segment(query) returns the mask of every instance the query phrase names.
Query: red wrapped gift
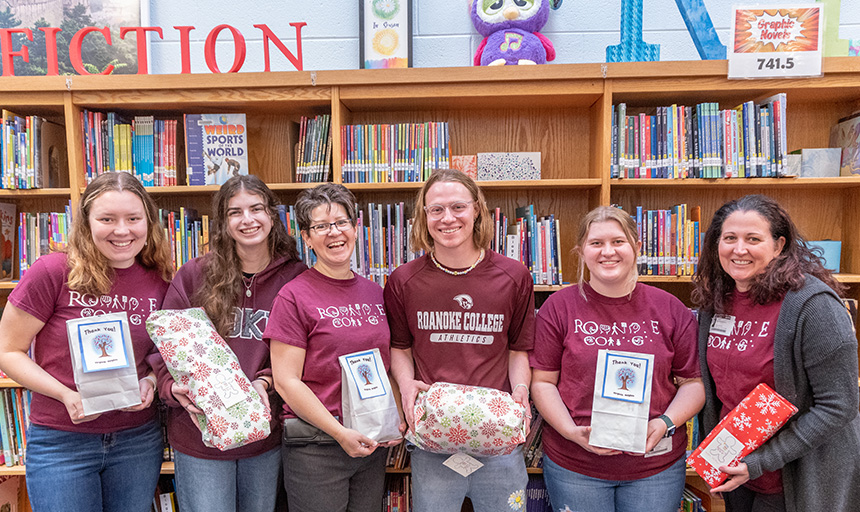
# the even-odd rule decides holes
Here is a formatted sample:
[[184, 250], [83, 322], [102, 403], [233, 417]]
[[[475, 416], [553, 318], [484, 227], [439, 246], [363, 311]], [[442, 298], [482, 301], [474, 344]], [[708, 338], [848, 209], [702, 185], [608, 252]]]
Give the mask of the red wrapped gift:
[[719, 485], [728, 478], [727, 474], [718, 470], [719, 466], [736, 466], [740, 460], [770, 439], [798, 410], [796, 407], [765, 384], [761, 383], [740, 402], [729, 414], [724, 417], [687, 459], [687, 463], [713, 488]]

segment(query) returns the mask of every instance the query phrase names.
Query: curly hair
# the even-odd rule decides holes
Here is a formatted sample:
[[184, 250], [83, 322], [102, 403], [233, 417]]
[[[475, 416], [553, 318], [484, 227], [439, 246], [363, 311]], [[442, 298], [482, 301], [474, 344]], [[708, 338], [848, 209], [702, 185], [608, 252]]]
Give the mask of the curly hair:
[[353, 193], [341, 184], [329, 183], [323, 183], [311, 189], [306, 189], [299, 195], [295, 207], [295, 213], [297, 222], [299, 229], [307, 234], [310, 228], [311, 220], [312, 211], [319, 206], [336, 204], [342, 206], [350, 221], [355, 225], [356, 221], [356, 217], [355, 198]]
[[413, 218], [414, 222], [410, 239], [410, 245], [413, 251], [433, 252], [434, 242], [428, 230], [426, 214], [424, 210], [425, 205], [425, 197], [430, 188], [437, 183], [452, 182], [461, 184], [468, 190], [478, 210], [474, 225], [472, 237], [476, 248], [483, 249], [488, 248], [493, 237], [493, 222], [489, 212], [484, 194], [478, 185], [467, 175], [459, 170], [451, 169], [440, 169], [434, 171], [419, 191], [416, 198]]
[[[596, 223], [613, 221], [619, 224], [628, 242], [633, 249], [634, 254], [638, 254], [636, 249], [639, 241], [636, 221], [622, 209], [611, 206], [600, 206], [587, 213], [580, 222], [576, 243], [573, 251], [578, 257], [578, 267], [577, 282], [581, 297], [586, 298], [583, 286], [585, 279], [585, 270], [586, 266], [583, 254], [583, 247], [586, 241], [590, 227]], [[635, 284], [638, 278], [638, 266], [634, 261], [631, 271], [630, 283]]]
[[809, 274], [821, 280], [839, 295], [846, 288], [832, 276], [832, 272], [824, 268], [820, 256], [808, 246], [788, 214], [774, 199], [763, 195], [748, 195], [739, 199], [727, 202], [717, 210], [705, 235], [700, 252], [699, 264], [693, 279], [694, 287], [692, 298], [694, 303], [703, 310], [710, 313], [722, 314], [729, 310], [731, 295], [735, 289], [735, 281], [722, 267], [719, 260], [719, 245], [724, 223], [729, 216], [736, 212], [756, 212], [768, 223], [773, 240], [778, 240], [782, 237], [785, 241], [782, 251], [765, 267], [764, 271], [754, 278], [749, 291], [751, 300], [756, 304], [765, 304], [781, 298], [786, 292], [799, 290], [804, 284], [805, 274]]
[[213, 198], [212, 206], [213, 218], [210, 252], [204, 258], [204, 284], [197, 292], [194, 298], [194, 303], [201, 304], [220, 334], [226, 337], [234, 324], [234, 312], [243, 288], [242, 263], [237, 253], [235, 240], [229, 235], [227, 212], [230, 200], [238, 193], [244, 191], [262, 199], [272, 223], [272, 227], [268, 237], [269, 256], [274, 259], [284, 256], [294, 259], [299, 259], [295, 240], [289, 235], [280, 219], [277, 208], [279, 203], [275, 195], [261, 179], [253, 175], [239, 175], [231, 178], [224, 183]]
[[73, 223], [69, 244], [66, 249], [69, 272], [67, 287], [72, 290], [86, 294], [103, 295], [110, 291], [115, 274], [107, 258], [96, 246], [93, 239], [89, 216], [94, 203], [102, 194], [111, 191], [132, 193], [141, 200], [146, 215], [147, 229], [145, 245], [135, 258], [138, 263], [145, 268], [159, 272], [164, 280], [169, 282], [173, 277], [174, 267], [170, 249], [157, 214], [157, 209], [151, 197], [137, 178], [125, 172], [112, 172], [103, 174], [92, 181], [86, 188], [81, 197]]

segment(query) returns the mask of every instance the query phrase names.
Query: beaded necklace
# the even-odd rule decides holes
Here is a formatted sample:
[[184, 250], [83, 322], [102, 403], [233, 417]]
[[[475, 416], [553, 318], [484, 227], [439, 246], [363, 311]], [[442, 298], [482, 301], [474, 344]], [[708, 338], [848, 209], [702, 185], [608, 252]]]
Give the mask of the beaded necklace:
[[438, 269], [446, 273], [451, 275], [458, 276], [467, 274], [473, 270], [483, 259], [485, 255], [485, 251], [486, 250], [482, 249], [479, 256], [475, 262], [469, 267], [464, 270], [457, 271], [451, 270], [445, 267], [438, 262], [435, 257], [434, 253], [430, 253], [431, 260]]

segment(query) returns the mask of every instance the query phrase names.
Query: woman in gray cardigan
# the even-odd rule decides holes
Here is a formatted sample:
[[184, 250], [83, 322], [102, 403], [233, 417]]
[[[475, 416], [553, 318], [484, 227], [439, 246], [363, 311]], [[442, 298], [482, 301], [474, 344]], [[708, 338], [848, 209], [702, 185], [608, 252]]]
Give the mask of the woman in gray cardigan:
[[706, 434], [758, 384], [764, 381], [800, 410], [770, 439], [732, 467], [720, 467], [730, 477], [711, 492], [722, 492], [728, 512], [856, 510], [860, 505], [860, 430], [857, 339], [839, 295], [843, 288], [809, 249], [786, 212], [771, 198], [752, 194], [723, 205], [714, 216], [703, 243], [693, 297], [699, 308], [699, 355], [707, 400], [701, 422]]

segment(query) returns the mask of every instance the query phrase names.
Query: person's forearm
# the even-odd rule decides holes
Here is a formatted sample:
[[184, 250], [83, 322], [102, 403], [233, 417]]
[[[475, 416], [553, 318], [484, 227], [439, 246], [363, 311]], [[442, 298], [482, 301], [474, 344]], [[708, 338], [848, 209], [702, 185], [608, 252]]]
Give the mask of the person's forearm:
[[705, 402], [705, 395], [704, 386], [701, 378], [686, 380], [678, 388], [675, 396], [663, 414], [669, 417], [676, 426], [682, 425], [701, 410]]

